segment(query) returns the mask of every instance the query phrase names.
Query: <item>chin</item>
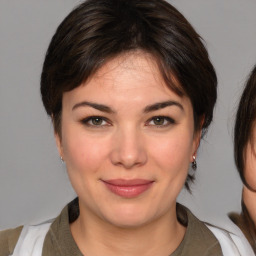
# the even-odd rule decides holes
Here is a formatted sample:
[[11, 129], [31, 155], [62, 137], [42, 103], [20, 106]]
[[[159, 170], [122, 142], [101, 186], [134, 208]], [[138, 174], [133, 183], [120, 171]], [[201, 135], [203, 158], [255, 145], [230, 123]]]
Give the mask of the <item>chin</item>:
[[151, 222], [145, 219], [137, 218], [130, 218], [124, 217], [117, 219], [109, 220], [109, 224], [110, 223], [114, 226], [118, 228], [125, 229], [135, 229], [141, 227], [145, 225], [149, 222]]
[[118, 209], [116, 210], [112, 209], [112, 210], [109, 214], [105, 215], [105, 220], [117, 227], [122, 228], [128, 229], [133, 228], [137, 228], [142, 226], [153, 220], [153, 213], [152, 215], [148, 212], [145, 211], [145, 209], [137, 209], [139, 208], [134, 209], [133, 207], [126, 207], [126, 209]]

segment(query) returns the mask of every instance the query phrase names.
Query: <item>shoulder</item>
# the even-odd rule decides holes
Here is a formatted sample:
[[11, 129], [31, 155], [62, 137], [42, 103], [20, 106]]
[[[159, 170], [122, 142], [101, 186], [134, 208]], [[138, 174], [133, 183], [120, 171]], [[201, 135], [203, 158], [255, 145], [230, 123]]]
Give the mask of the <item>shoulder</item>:
[[18, 227], [13, 229], [11, 229], [0, 231], [0, 256], [6, 256], [11, 255], [15, 247], [21, 232], [23, 227], [21, 226]]
[[255, 253], [256, 253], [256, 242], [255, 244], [256, 238], [256, 230], [247, 210], [245, 206], [243, 206], [243, 210], [241, 214], [233, 213], [231, 213], [228, 215], [232, 222], [238, 226], [245, 236], [251, 245]]
[[229, 223], [229, 224], [225, 226], [225, 228], [226, 229], [215, 226], [216, 225], [206, 224], [206, 225], [209, 229], [212, 232], [219, 242], [224, 255], [229, 255], [250, 256], [254, 256], [254, 254], [251, 247], [246, 239], [240, 230], [234, 225]]
[[181, 205], [178, 205], [178, 218], [181, 224], [187, 227], [186, 232], [181, 245], [182, 249], [173, 255], [191, 255], [218, 256], [223, 256], [220, 244], [218, 240], [205, 224], [194, 216], [189, 209]]
[[[230, 221], [228, 219], [223, 223], [219, 225], [215, 223], [211, 224], [201, 221], [192, 214], [187, 208], [183, 207], [186, 211], [187, 219], [188, 220], [187, 231], [185, 237], [187, 244], [188, 249], [188, 253], [183, 255], [206, 255], [208, 256], [213, 255], [244, 256], [254, 256], [252, 249], [249, 244], [245, 237], [239, 228]], [[192, 249], [197, 253], [189, 254]]]

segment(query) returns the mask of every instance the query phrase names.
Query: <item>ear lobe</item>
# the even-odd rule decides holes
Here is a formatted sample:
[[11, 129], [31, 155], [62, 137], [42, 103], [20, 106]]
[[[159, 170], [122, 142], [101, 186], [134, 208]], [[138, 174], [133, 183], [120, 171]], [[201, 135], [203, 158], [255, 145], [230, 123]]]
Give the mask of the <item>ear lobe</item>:
[[196, 138], [194, 142], [193, 148], [192, 152], [193, 152], [191, 156], [190, 162], [194, 162], [195, 160], [197, 155], [197, 151], [199, 147], [200, 143], [200, 136], [198, 136], [199, 139]]
[[202, 135], [202, 128], [205, 120], [205, 116], [204, 115], [200, 117], [200, 124], [198, 128], [198, 129], [195, 130], [194, 133], [193, 151], [193, 153], [191, 157], [191, 161], [192, 163], [195, 159], [193, 157], [197, 158], [196, 157], [197, 155], [197, 151], [200, 145], [200, 143]]
[[192, 158], [197, 156], [197, 151], [199, 147], [202, 133], [202, 129], [201, 129], [197, 131], [196, 131], [194, 135], [193, 149], [193, 153], [191, 157], [191, 162], [192, 162], [195, 160]]
[[60, 158], [64, 157], [63, 156], [63, 149], [61, 140], [61, 136], [57, 130], [56, 129], [55, 124], [55, 120], [53, 114], [51, 114], [51, 118], [54, 129], [54, 135], [56, 144], [59, 154]]
[[196, 139], [196, 152], [198, 148], [199, 148], [202, 134], [202, 129], [201, 129], [197, 132]]
[[197, 131], [196, 130], [194, 136], [195, 142], [196, 147], [195, 149], [195, 153], [199, 147], [201, 138], [202, 136], [202, 128], [205, 120], [205, 116], [203, 116], [205, 115], [201, 116], [200, 124]]
[[60, 156], [62, 159], [63, 155], [63, 149], [60, 135], [59, 134], [55, 132], [54, 134], [57, 148]]

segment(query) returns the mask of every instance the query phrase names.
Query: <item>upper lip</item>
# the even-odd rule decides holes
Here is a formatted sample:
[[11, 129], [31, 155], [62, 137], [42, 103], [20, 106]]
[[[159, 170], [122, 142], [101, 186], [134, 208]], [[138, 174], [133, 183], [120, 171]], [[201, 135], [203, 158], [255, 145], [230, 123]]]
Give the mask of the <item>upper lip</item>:
[[154, 182], [153, 180], [139, 179], [113, 179], [109, 180], [102, 180], [102, 181], [111, 185], [118, 186], [129, 186], [144, 185]]

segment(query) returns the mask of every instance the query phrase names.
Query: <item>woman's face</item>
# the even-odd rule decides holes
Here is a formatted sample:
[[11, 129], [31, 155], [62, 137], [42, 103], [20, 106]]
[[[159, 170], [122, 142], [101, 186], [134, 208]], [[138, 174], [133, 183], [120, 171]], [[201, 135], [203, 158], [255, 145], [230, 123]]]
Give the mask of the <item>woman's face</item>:
[[142, 52], [136, 52], [117, 57], [107, 63], [86, 83], [63, 95], [62, 132], [61, 138], [56, 135], [59, 151], [65, 162], [71, 182], [79, 198], [80, 206], [80, 212], [118, 226], [131, 227], [142, 225], [171, 214], [175, 215], [176, 199], [184, 184], [192, 157], [196, 151], [200, 137], [200, 132], [194, 133], [193, 109], [190, 100], [186, 97], [180, 97], [166, 86], [152, 57]]

